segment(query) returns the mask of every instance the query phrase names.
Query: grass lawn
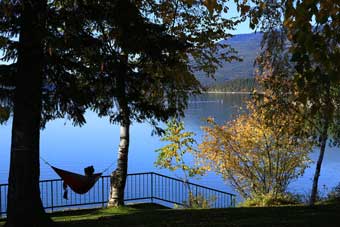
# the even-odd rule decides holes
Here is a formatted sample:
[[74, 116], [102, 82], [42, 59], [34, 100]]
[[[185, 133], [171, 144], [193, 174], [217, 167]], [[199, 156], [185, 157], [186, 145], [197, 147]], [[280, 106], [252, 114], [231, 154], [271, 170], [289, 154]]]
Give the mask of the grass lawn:
[[[147, 205], [132, 206], [120, 208], [116, 208], [89, 210], [53, 213], [52, 216], [53, 220], [61, 226], [70, 227], [86, 227], [91, 226], [95, 227], [114, 226], [194, 226], [323, 226], [340, 226], [340, 205], [328, 204], [330, 205], [318, 205], [314, 207], [298, 206], [275, 207], [265, 208], [240, 208], [218, 209], [165, 209], [159, 206]], [[0, 222], [1, 227], [4, 222]]]

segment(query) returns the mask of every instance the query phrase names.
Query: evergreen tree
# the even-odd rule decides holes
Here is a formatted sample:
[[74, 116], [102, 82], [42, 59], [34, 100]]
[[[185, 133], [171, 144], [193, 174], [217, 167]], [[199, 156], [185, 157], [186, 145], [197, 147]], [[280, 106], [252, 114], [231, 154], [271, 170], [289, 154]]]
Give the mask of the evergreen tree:
[[[7, 221], [6, 226], [20, 226], [23, 219], [28, 226], [41, 226], [48, 222], [48, 218], [44, 214], [44, 210], [40, 199], [39, 178], [39, 144], [40, 132], [42, 84], [43, 80], [43, 61], [44, 57], [43, 50], [43, 41], [46, 30], [46, 14], [47, 0], [39, 0], [37, 1], [25, 1], [20, 4], [12, 5], [13, 9], [5, 2], [1, 2], [2, 10], [15, 10], [14, 7], [20, 7], [20, 16], [17, 20], [17, 24], [9, 24], [8, 29], [19, 35], [17, 54], [16, 71], [14, 74], [14, 79], [15, 91], [13, 95], [13, 102], [14, 106], [13, 113], [12, 139], [8, 196]], [[17, 19], [13, 14], [8, 19], [10, 23]], [[2, 33], [7, 32], [2, 29]]]
[[160, 132], [157, 126], [157, 121], [165, 121], [170, 117], [183, 115], [189, 95], [199, 91], [199, 83], [190, 71], [185, 61], [187, 57], [183, 55], [189, 46], [184, 40], [180, 40], [168, 34], [163, 26], [148, 22], [148, 19], [143, 17], [136, 6], [128, 1], [121, 1], [116, 6], [117, 11], [126, 13], [122, 15], [118, 26], [114, 26], [106, 21], [96, 25], [98, 38], [102, 43], [101, 54], [88, 61], [95, 62], [97, 58], [101, 60], [96, 64], [100, 69], [94, 87], [98, 98], [94, 103], [93, 109], [101, 116], [109, 116], [112, 123], [118, 123], [120, 127], [120, 142], [118, 152], [117, 169], [112, 173], [111, 182], [111, 190], [109, 202], [109, 206], [120, 206], [124, 204], [124, 191], [127, 173], [128, 159], [130, 126], [133, 121], [138, 122], [147, 121], [155, 126], [156, 132]]
[[55, 118], [67, 116], [77, 124], [86, 123], [83, 114], [93, 99], [93, 94], [87, 85], [92, 81], [88, 77], [94, 74], [92, 70], [84, 60], [86, 55], [94, 55], [98, 47], [90, 26], [94, 20], [102, 20], [110, 14], [98, 15], [98, 11], [102, 6], [95, 2], [88, 3], [69, 1], [30, 1], [0, 1], [0, 48], [5, 51], [2, 60], [7, 61], [10, 65], [1, 65], [0, 70], [0, 112], [1, 122], [7, 120], [12, 113], [13, 117], [11, 155], [9, 182], [7, 216], [7, 226], [22, 226], [22, 220], [25, 220], [25, 226], [46, 226], [49, 219], [45, 214], [40, 197], [39, 180], [39, 149], [40, 129], [47, 121]]
[[[141, 122], [146, 121], [155, 127], [156, 132], [161, 132], [157, 125], [158, 121], [165, 121], [172, 117], [183, 116], [189, 95], [199, 92], [200, 86], [193, 74], [193, 70], [201, 70], [212, 76], [220, 61], [236, 59], [230, 46], [216, 42], [216, 40], [231, 37], [225, 30], [233, 27], [237, 22], [227, 19], [221, 15], [222, 10], [227, 10], [224, 0], [216, 2], [216, 8], [210, 6], [205, 2], [175, 1], [126, 1], [118, 2], [116, 9], [120, 12], [126, 12], [126, 17], [122, 15], [116, 27], [107, 22], [97, 25], [97, 33], [103, 43], [100, 57], [102, 62], [96, 65], [103, 71], [98, 76], [104, 80], [98, 82], [98, 94], [102, 93], [102, 98], [97, 99], [94, 109], [98, 112], [100, 116], [106, 115], [110, 116], [111, 122], [116, 122], [120, 124], [120, 143], [118, 153], [117, 169], [112, 173], [109, 206], [118, 206], [123, 205], [124, 188], [127, 174], [129, 138], [130, 125], [132, 121]], [[117, 61], [112, 60], [114, 56], [117, 56]]]

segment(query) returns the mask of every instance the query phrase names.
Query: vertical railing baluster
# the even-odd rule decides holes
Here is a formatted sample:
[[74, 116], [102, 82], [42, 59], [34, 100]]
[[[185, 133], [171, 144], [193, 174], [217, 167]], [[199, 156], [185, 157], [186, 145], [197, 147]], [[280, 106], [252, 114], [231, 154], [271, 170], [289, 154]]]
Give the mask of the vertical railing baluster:
[[226, 199], [226, 197], [227, 196], [223, 195], [223, 205], [221, 206], [225, 206], [226, 202], [225, 203]]
[[215, 204], [215, 208], [218, 208], [218, 198], [216, 190], [215, 193], [216, 200]]
[[96, 192], [97, 192], [95, 196], [95, 202], [100, 202], [100, 193], [99, 186], [100, 188], [100, 184], [99, 181], [96, 185]]
[[181, 183], [182, 182], [178, 181], [178, 202], [182, 201], [181, 200]]
[[[138, 182], [139, 186], [138, 185], [139, 189], [139, 198], [140, 198], [144, 197], [142, 196], [143, 190], [142, 189], [144, 188], [144, 184], [143, 183], [144, 177], [143, 176], [145, 175], [139, 175], [138, 180], [139, 178], [139, 184]], [[142, 181], [142, 186], [141, 184]]]
[[233, 199], [232, 206], [233, 207], [235, 207], [236, 203], [236, 196], [235, 195], [231, 195], [232, 199]]
[[153, 203], [153, 199], [154, 195], [153, 190], [154, 189], [153, 176], [155, 174], [151, 173], [151, 203]]
[[185, 194], [185, 185], [184, 180], [181, 185], [182, 185], [181, 189], [182, 187], [182, 194], [181, 192], [182, 196], [182, 203], [183, 203], [185, 199], [186, 201]]
[[56, 188], [55, 192], [56, 191], [57, 192], [56, 195], [56, 199], [55, 200], [57, 204], [56, 204], [58, 207], [58, 202], [59, 198], [58, 193], [58, 181], [55, 182]]
[[170, 200], [174, 202], [175, 200], [175, 196], [174, 198], [175, 193], [175, 189], [174, 184], [177, 183], [173, 180], [171, 180], [171, 186], [172, 190], [171, 188], [172, 193], [169, 194], [171, 194], [170, 198], [171, 196]]
[[216, 205], [220, 208], [222, 208], [221, 199], [221, 193], [218, 193], [219, 197], [218, 195], [218, 205]]
[[45, 190], [45, 201], [47, 207], [48, 205], [48, 201], [49, 203], [48, 199], [48, 195], [49, 191], [48, 193], [48, 187], [47, 182], [45, 182], [43, 183]]
[[229, 194], [226, 198], [227, 198], [227, 203], [228, 205], [226, 206], [231, 207], [231, 198]]
[[232, 207], [232, 198], [229, 194], [228, 198], [229, 202], [228, 200], [228, 206], [231, 207]]
[[106, 206], [105, 205], [104, 202], [104, 178], [105, 177], [101, 176], [102, 188], [102, 207]]
[[146, 186], [147, 184], [146, 188], [147, 186], [146, 192], [146, 196], [144, 197], [148, 198], [149, 196], [149, 174], [146, 174]]
[[130, 199], [131, 197], [131, 176], [128, 176], [127, 181], [127, 188], [126, 186], [127, 194], [126, 192], [127, 196], [127, 199]]
[[142, 197], [141, 196], [141, 186], [140, 181], [141, 177], [142, 176], [138, 175], [138, 198]]
[[7, 209], [6, 211], [7, 207], [7, 198], [6, 200], [7, 196], [6, 198], [8, 191], [8, 186], [4, 188], [6, 189], [3, 191], [5, 191], [4, 195], [5, 195], [4, 199], [5, 198], [4, 206], [5, 210], [6, 213]]
[[2, 209], [2, 186], [0, 186], [0, 219], [2, 216], [2, 212], [3, 214]]
[[51, 211], [53, 212], [54, 205], [53, 202], [54, 195], [53, 194], [53, 181], [49, 181], [52, 183], [50, 183], [51, 189]]

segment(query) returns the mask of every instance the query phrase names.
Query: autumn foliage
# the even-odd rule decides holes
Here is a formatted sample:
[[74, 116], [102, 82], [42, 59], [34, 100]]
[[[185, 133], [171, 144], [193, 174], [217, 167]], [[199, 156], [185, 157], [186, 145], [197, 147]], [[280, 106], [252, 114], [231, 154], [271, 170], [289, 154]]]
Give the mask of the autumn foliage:
[[204, 175], [204, 169], [196, 165], [189, 165], [188, 161], [190, 157], [195, 157], [197, 152], [196, 145], [196, 140], [194, 139], [195, 133], [186, 131], [185, 132], [184, 123], [176, 120], [177, 119], [173, 119], [168, 121], [164, 136], [160, 140], [164, 142], [167, 142], [167, 144], [161, 148], [157, 149], [158, 156], [154, 166], [161, 168], [166, 168], [172, 171], [182, 170], [184, 174], [185, 181], [187, 181], [188, 177], [192, 177], [196, 175]]
[[308, 139], [304, 139], [293, 136], [289, 129], [294, 124], [297, 119], [291, 119], [288, 115], [275, 119], [278, 124], [268, 124], [262, 109], [256, 109], [252, 103], [248, 104], [249, 113], [241, 114], [238, 118], [223, 125], [219, 125], [211, 118], [208, 119], [209, 126], [203, 127], [205, 134], [204, 140], [199, 146], [199, 150], [198, 157], [206, 168], [222, 175], [224, 179], [231, 183], [243, 198], [253, 198], [260, 195], [272, 195], [274, 198], [286, 192], [287, 187], [290, 182], [302, 174], [310, 162], [308, 155], [312, 145]]

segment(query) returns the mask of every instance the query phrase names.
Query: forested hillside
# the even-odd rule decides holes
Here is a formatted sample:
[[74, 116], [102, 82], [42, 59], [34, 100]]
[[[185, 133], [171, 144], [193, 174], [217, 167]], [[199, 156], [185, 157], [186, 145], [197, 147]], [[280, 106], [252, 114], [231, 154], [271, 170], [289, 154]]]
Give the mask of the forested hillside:
[[260, 89], [254, 77], [250, 78], [242, 78], [234, 79], [227, 81], [223, 83], [217, 84], [207, 87], [207, 91], [212, 92], [251, 92], [255, 90], [253, 89], [259, 90], [261, 90]]
[[[227, 41], [221, 41], [226, 42], [231, 45], [234, 49], [238, 51], [238, 55], [244, 60], [240, 62], [234, 61], [230, 63], [223, 63], [223, 66], [219, 69], [217, 71], [215, 75], [215, 80], [211, 78], [208, 78], [202, 73], [199, 72], [195, 74], [203, 86], [210, 87], [221, 86], [225, 84], [234, 79], [245, 78], [249, 78], [253, 77], [254, 67], [254, 61], [256, 57], [260, 50], [260, 44], [262, 37], [262, 33], [252, 33], [248, 34], [242, 34], [236, 35]], [[236, 83], [242, 82], [242, 80], [235, 82]], [[247, 80], [243, 81], [246, 82]]]

